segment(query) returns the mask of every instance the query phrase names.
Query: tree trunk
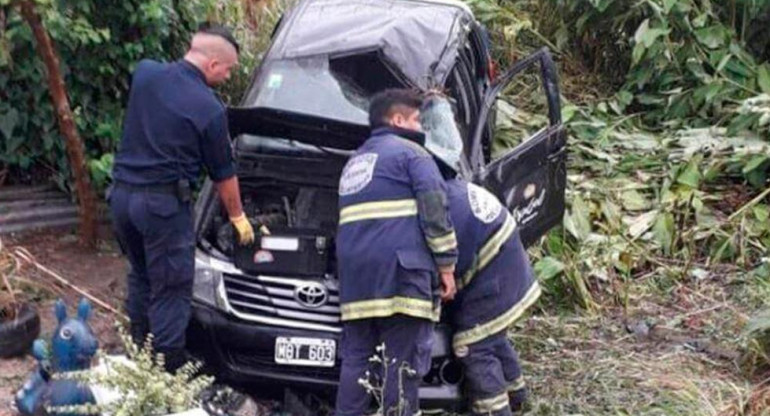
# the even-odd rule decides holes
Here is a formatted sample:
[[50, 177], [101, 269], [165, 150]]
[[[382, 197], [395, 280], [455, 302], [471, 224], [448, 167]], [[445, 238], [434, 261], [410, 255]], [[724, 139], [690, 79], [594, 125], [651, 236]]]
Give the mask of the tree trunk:
[[92, 187], [87, 169], [83, 142], [77, 131], [62, 75], [59, 66], [59, 59], [51, 38], [45, 28], [37, 11], [33, 0], [24, 0], [19, 2], [22, 16], [32, 30], [36, 41], [38, 53], [45, 65], [51, 98], [54, 106], [61, 134], [65, 137], [67, 155], [74, 179], [76, 195], [79, 205], [79, 223], [80, 240], [85, 246], [92, 247], [96, 246], [97, 217], [96, 196]]

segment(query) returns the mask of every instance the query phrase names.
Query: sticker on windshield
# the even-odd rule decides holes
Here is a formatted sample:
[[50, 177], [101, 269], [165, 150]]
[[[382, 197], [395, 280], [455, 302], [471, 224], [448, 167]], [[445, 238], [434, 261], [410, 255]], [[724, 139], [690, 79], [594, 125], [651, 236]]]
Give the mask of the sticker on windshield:
[[473, 213], [478, 219], [484, 223], [488, 224], [494, 221], [499, 215], [502, 209], [502, 205], [495, 196], [485, 189], [473, 184], [468, 183], [468, 197], [470, 206]]
[[371, 182], [376, 163], [378, 156], [376, 153], [366, 153], [356, 156], [349, 160], [344, 169], [341, 177], [339, 189], [339, 195], [343, 196], [357, 193], [367, 186]]
[[268, 89], [277, 89], [281, 87], [283, 79], [283, 75], [281, 74], [271, 74], [268, 79], [267, 86]]

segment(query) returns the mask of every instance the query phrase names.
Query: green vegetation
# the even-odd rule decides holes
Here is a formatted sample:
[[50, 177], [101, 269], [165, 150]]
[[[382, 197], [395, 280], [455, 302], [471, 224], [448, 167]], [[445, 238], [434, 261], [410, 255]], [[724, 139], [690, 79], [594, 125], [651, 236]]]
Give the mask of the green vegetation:
[[51, 414], [69, 414], [88, 415], [109, 414], [117, 416], [140, 416], [177, 414], [199, 407], [202, 392], [211, 386], [214, 381], [214, 377], [199, 375], [202, 364], [190, 361], [171, 374], [164, 370], [164, 354], [154, 354], [152, 346], [152, 335], [150, 334], [142, 346], [136, 345], [123, 327], [118, 323], [117, 329], [125, 351], [125, 359], [113, 356], [108, 356], [99, 351], [98, 356], [103, 365], [99, 368], [54, 374], [54, 378], [75, 380], [107, 390], [116, 397], [107, 403], [65, 406], [55, 406], [46, 410]]
[[[194, 23], [192, 12], [184, 15], [170, 7], [171, 1], [135, 1], [115, 3], [109, 6], [89, 1], [47, 2], [40, 6], [45, 24], [58, 48], [72, 106], [77, 118], [76, 123], [86, 143], [88, 157], [95, 158], [112, 151], [119, 137], [123, 110], [131, 69], [138, 60], [146, 56], [171, 57], [179, 48], [179, 44]], [[3, 1], [0, 23], [0, 88], [2, 92], [0, 128], [0, 160], [5, 167], [14, 171], [26, 170], [37, 171], [42, 178], [55, 174], [61, 186], [65, 186], [69, 172], [64, 146], [49, 99], [44, 69], [35, 51], [31, 30], [23, 21], [17, 9]], [[104, 178], [94, 175], [97, 183]]]
[[[769, 269], [762, 259], [770, 242], [766, 185], [770, 162], [770, 109], [767, 96], [770, 65], [763, 54], [753, 56], [746, 42], [756, 23], [748, 18], [770, 10], [770, 2], [733, 2], [733, 8], [720, 8], [707, 1], [530, 1], [504, 7], [492, 0], [470, 0], [503, 43], [514, 47], [497, 51], [501, 60], [509, 60], [544, 45], [553, 47], [561, 68], [563, 95], [563, 117], [569, 129], [571, 152], [568, 199], [571, 206], [562, 229], [551, 234], [540, 248], [537, 269], [550, 288], [589, 310], [596, 306], [602, 285], [622, 283], [651, 272], [671, 282], [704, 274], [709, 267], [720, 264], [736, 265], [763, 277]], [[543, 123], [541, 99], [534, 82], [521, 82], [509, 88], [505, 103], [499, 107], [503, 129], [498, 150], [512, 145]], [[616, 300], [623, 300], [623, 294], [613, 290]]]
[[[244, 47], [240, 68], [222, 93], [226, 100], [238, 99], [236, 92], [243, 89], [261, 51], [265, 49], [270, 31], [278, 16], [272, 9], [264, 9], [255, 3], [249, 10], [244, 7], [253, 2], [233, 2], [217, 0], [176, 1], [168, 0], [133, 0], [117, 2], [84, 0], [68, 1], [37, 1], [46, 26], [57, 47], [77, 126], [85, 142], [93, 184], [101, 190], [107, 184], [112, 164], [112, 156], [120, 137], [131, 72], [139, 59], [148, 58], [166, 61], [178, 59], [183, 55], [190, 33], [204, 20], [230, 23]], [[53, 177], [62, 188], [69, 188], [69, 172], [64, 145], [48, 95], [48, 87], [43, 66], [35, 51], [32, 33], [10, 0], [0, 0], [0, 180], [7, 175], [28, 182]], [[283, 3], [276, 1], [274, 8]]]
[[[613, 0], [534, 0], [517, 2], [468, 0], [494, 32], [500, 60], [510, 61], [544, 45], [552, 48], [562, 75], [563, 115], [569, 131], [568, 211], [563, 224], [532, 250], [536, 271], [548, 293], [537, 314], [510, 333], [521, 352], [533, 392], [532, 414], [766, 415], [770, 396], [764, 381], [768, 367], [768, 321], [769, 291], [770, 204], [768, 178], [770, 167], [770, 73], [767, 1]], [[534, 74], [511, 86], [499, 111], [501, 140], [495, 151], [504, 151], [544, 124], [542, 101]]]

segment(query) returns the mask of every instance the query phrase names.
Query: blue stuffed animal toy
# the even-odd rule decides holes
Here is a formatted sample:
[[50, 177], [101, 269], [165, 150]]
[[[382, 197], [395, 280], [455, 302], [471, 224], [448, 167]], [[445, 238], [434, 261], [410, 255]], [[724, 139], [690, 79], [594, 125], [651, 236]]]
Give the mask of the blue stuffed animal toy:
[[[56, 302], [55, 309], [58, 325], [54, 333], [50, 351], [46, 342], [40, 338], [34, 342], [32, 353], [38, 362], [38, 366], [16, 396], [16, 407], [22, 415], [39, 415], [46, 414], [46, 409], [50, 407], [95, 403], [94, 397], [89, 387], [75, 380], [61, 379], [53, 379], [52, 375], [58, 373], [83, 370], [90, 368], [92, 359], [98, 347], [98, 342], [87, 322], [91, 313], [91, 304], [85, 299], [81, 299], [76, 317], [68, 318], [65, 303], [60, 299]], [[56, 413], [61, 416], [68, 414]]]

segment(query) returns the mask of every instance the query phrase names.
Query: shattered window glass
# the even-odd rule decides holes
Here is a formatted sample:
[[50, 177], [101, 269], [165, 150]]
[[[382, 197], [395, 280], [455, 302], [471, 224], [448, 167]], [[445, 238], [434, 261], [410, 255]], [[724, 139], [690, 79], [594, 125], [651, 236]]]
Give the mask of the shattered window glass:
[[264, 71], [258, 88], [253, 91], [246, 101], [251, 105], [289, 111], [365, 125], [368, 124], [368, 106], [369, 100], [366, 93], [345, 77], [338, 77], [330, 70], [327, 57], [315, 57], [299, 59], [273, 61]]
[[434, 95], [427, 99], [421, 110], [420, 119], [423, 129], [426, 134], [426, 148], [435, 156], [464, 177], [468, 177], [469, 169], [463, 153], [463, 141], [457, 125], [455, 114], [451, 104], [447, 98], [438, 95]]

